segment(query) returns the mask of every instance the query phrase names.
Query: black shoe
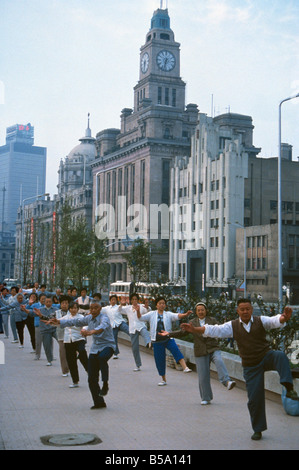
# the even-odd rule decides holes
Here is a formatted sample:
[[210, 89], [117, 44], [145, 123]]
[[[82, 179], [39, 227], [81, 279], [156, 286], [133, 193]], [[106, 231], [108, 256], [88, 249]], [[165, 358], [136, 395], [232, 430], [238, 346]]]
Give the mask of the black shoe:
[[254, 432], [254, 433], [251, 437], [252, 440], [260, 440], [262, 437], [262, 433], [260, 432]]
[[109, 389], [108, 384], [106, 381], [103, 385], [103, 386], [99, 394], [101, 396], [106, 396], [108, 392]]
[[91, 410], [94, 409], [106, 408], [107, 406], [105, 402], [102, 403], [97, 405], [94, 405], [90, 408]]

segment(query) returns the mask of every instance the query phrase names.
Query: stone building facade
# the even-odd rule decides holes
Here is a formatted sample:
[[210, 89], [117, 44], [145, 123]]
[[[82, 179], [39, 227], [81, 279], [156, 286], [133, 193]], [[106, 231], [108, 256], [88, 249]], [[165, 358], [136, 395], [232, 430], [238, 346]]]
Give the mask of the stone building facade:
[[[121, 113], [120, 129], [105, 129], [96, 134], [97, 158], [92, 166], [94, 182], [94, 222], [100, 234], [108, 237], [110, 248], [111, 281], [128, 279], [128, 268], [123, 257], [126, 248], [122, 242], [128, 236], [132, 239], [139, 237], [152, 242], [152, 253], [156, 266], [156, 272], [168, 275], [168, 256], [169, 232], [163, 240], [161, 233], [161, 217], [158, 213], [160, 204], [168, 206], [170, 202], [170, 174], [173, 163], [176, 158], [190, 155], [191, 136], [196, 125], [198, 114], [197, 106], [193, 104], [185, 105], [185, 84], [180, 76], [180, 44], [175, 41], [174, 34], [170, 27], [170, 20], [167, 9], [159, 9], [154, 12], [149, 31], [146, 36], [145, 44], [140, 48], [140, 59], [139, 80], [134, 89], [134, 109], [124, 108]], [[102, 223], [101, 217], [105, 215], [105, 203], [110, 209], [109, 224]]]

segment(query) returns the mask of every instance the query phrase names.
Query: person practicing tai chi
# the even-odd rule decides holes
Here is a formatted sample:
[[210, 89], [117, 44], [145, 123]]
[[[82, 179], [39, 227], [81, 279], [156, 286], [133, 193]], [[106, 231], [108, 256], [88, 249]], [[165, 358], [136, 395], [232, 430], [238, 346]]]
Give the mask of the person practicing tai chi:
[[[105, 408], [106, 406], [103, 396], [107, 395], [109, 388], [108, 384], [109, 374], [109, 369], [108, 362], [115, 350], [115, 343], [112, 330], [108, 316], [105, 314], [101, 313], [101, 305], [97, 304], [91, 304], [90, 309], [90, 314], [79, 318], [68, 318], [64, 317], [60, 319], [51, 319], [48, 323], [55, 326], [60, 325], [62, 328], [75, 326], [88, 327], [87, 329], [82, 329], [81, 333], [83, 337], [92, 336], [93, 340], [88, 359], [88, 379], [89, 387], [93, 400], [94, 404], [91, 409]], [[99, 383], [99, 372], [101, 372], [103, 386], [101, 390]]]
[[272, 370], [276, 370], [280, 377], [280, 382], [286, 389], [286, 397], [293, 399], [298, 399], [297, 394], [293, 387], [293, 381], [288, 358], [284, 352], [271, 350], [270, 346], [266, 338], [267, 330], [282, 327], [291, 317], [292, 309], [286, 306], [283, 313], [272, 317], [264, 316], [253, 316], [253, 309], [250, 299], [238, 299], [237, 304], [237, 311], [239, 318], [225, 323], [221, 325], [207, 325], [195, 327], [192, 323], [180, 325], [183, 330], [194, 334], [199, 333], [205, 337], [224, 338], [228, 338], [233, 337], [237, 344], [240, 356], [242, 361], [243, 371], [248, 397], [248, 406], [252, 427], [254, 432], [250, 438], [254, 440], [261, 440], [262, 434], [267, 428], [265, 405], [264, 376], [264, 372]]
[[124, 297], [122, 297], [121, 302], [121, 313], [126, 315], [128, 319], [129, 325], [129, 331], [131, 339], [132, 349], [136, 367], [135, 366], [134, 371], [140, 371], [142, 365], [139, 346], [139, 336], [142, 336], [145, 342], [146, 347], [151, 347], [151, 340], [149, 332], [147, 329], [145, 324], [139, 319], [137, 315], [137, 310], [142, 314], [147, 313], [147, 309], [139, 304], [140, 299], [138, 293], [132, 293], [130, 296], [130, 305], [127, 305]]
[[183, 355], [179, 349], [174, 339], [161, 334], [164, 331], [171, 331], [172, 327], [172, 322], [185, 318], [191, 313], [191, 311], [181, 314], [165, 311], [166, 307], [166, 300], [162, 297], [158, 297], [156, 300], [156, 307], [157, 309], [141, 315], [140, 309], [137, 309], [137, 315], [140, 320], [146, 322], [148, 321], [150, 325], [150, 334], [153, 347], [155, 363], [159, 374], [163, 379], [157, 385], [164, 386], [167, 384], [166, 379], [166, 348], [170, 351], [177, 363], [180, 363], [185, 373], [192, 372], [187, 366]]
[[[194, 333], [194, 354], [198, 376], [199, 390], [201, 398], [201, 404], [206, 405], [210, 403], [213, 398], [210, 375], [210, 363], [213, 362], [215, 364], [220, 382], [230, 391], [236, 384], [236, 382], [230, 379], [225, 365], [221, 356], [220, 348], [217, 339], [214, 338], [204, 337], [200, 334]], [[196, 304], [195, 309], [196, 317], [189, 322], [195, 327], [211, 324], [212, 325], [218, 324], [217, 323], [216, 319], [207, 315], [208, 312], [205, 303], [201, 302]], [[178, 338], [186, 334], [181, 330], [170, 332], [171, 333], [165, 332], [162, 334], [169, 334], [170, 337]]]

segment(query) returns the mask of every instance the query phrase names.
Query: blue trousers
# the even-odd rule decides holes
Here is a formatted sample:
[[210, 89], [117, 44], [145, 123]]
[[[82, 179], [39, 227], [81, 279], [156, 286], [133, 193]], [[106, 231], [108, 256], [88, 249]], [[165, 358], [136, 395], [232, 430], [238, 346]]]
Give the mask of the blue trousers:
[[255, 432], [261, 432], [267, 429], [265, 405], [264, 376], [264, 372], [272, 370], [276, 370], [280, 377], [280, 383], [293, 383], [292, 375], [290, 370], [289, 361], [286, 355], [281, 351], [268, 351], [260, 363], [251, 367], [244, 367], [243, 371], [248, 397], [248, 408], [250, 415], [252, 427]]
[[176, 362], [178, 362], [185, 357], [182, 354], [177, 345], [174, 339], [171, 338], [166, 341], [157, 342], [153, 342], [154, 357], [157, 369], [160, 376], [164, 376], [166, 369], [166, 348], [170, 351], [174, 358]]
[[115, 352], [115, 356], [119, 354], [118, 341], [118, 332], [121, 331], [125, 333], [129, 336], [130, 336], [128, 324], [124, 321], [117, 326], [113, 328], [113, 333], [116, 346]]

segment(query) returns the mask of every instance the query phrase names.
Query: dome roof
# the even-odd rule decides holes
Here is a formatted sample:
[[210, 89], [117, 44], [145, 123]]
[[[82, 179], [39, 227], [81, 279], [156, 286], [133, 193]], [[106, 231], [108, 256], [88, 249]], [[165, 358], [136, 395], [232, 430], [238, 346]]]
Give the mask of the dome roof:
[[91, 131], [89, 125], [89, 114], [88, 116], [88, 126], [85, 132], [85, 136], [80, 139], [79, 138], [80, 143], [72, 149], [68, 155], [68, 160], [74, 160], [81, 159], [78, 157], [83, 156], [81, 157], [86, 157], [86, 162], [88, 162], [95, 159], [97, 153], [96, 152], [96, 147], [95, 145], [96, 139], [91, 136]]
[[93, 142], [83, 142], [78, 145], [74, 147], [68, 155], [68, 159], [70, 160], [74, 160], [78, 159], [78, 157], [82, 156], [86, 156], [86, 161], [90, 161], [95, 159], [96, 155], [96, 150], [95, 143]]

